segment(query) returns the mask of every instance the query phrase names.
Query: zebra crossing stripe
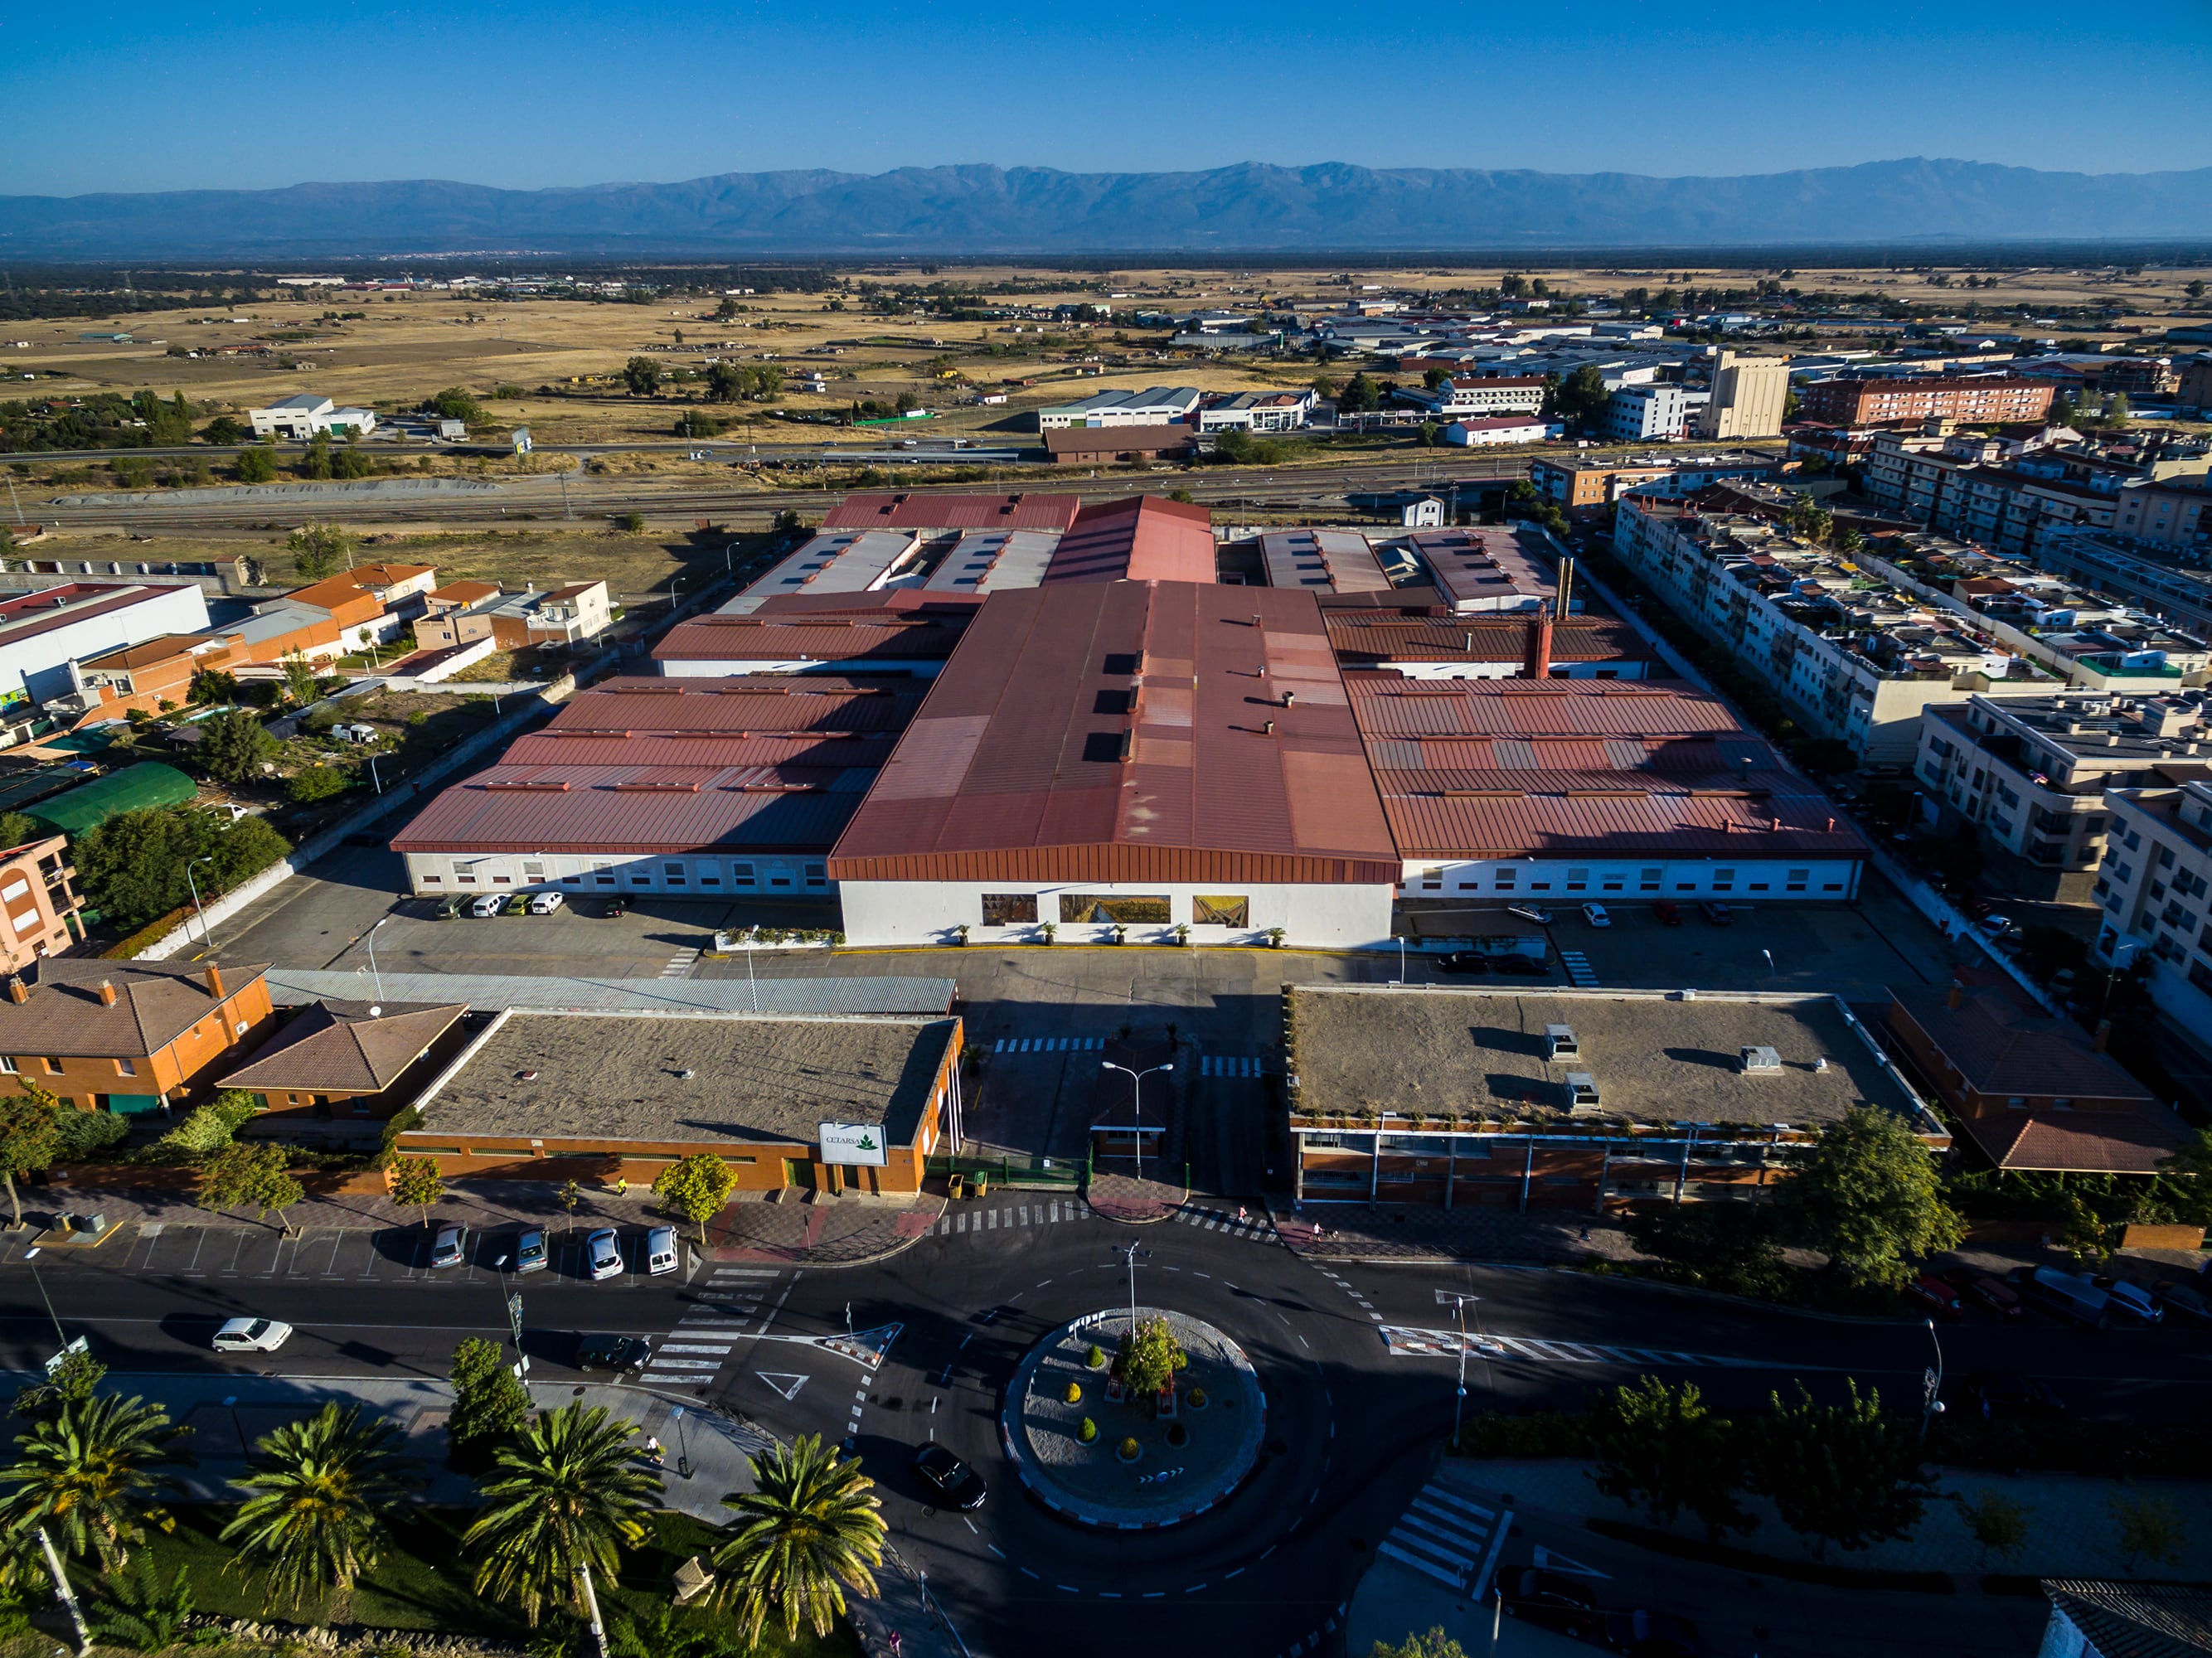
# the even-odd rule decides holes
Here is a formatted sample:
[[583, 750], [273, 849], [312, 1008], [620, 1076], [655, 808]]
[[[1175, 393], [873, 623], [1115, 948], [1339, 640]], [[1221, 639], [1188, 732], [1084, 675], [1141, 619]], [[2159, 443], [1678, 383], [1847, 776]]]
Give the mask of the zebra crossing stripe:
[[1448, 1571], [1416, 1556], [1406, 1552], [1387, 1540], [1377, 1545], [1377, 1552], [1436, 1580], [1456, 1591], [1461, 1588], [1462, 1581], [1460, 1575]]
[[688, 1358], [662, 1359], [656, 1356], [651, 1362], [653, 1368], [665, 1370], [703, 1370], [712, 1372], [720, 1369], [722, 1361]]
[[726, 1343], [677, 1344], [672, 1343], [664, 1345], [658, 1351], [662, 1354], [714, 1355], [726, 1355], [732, 1349], [732, 1344]]

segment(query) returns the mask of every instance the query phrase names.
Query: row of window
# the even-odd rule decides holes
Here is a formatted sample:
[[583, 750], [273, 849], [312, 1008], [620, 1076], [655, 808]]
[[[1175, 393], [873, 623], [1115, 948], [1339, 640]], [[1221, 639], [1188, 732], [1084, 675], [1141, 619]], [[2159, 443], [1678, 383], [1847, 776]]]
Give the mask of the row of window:
[[[47, 1076], [59, 1076], [64, 1073], [64, 1060], [58, 1057], [40, 1057], [34, 1060], [0, 1055], [0, 1074], [19, 1075], [26, 1065], [36, 1063]], [[118, 1057], [106, 1062], [112, 1067], [112, 1074], [125, 1077], [137, 1076], [134, 1060]], [[82, 1060], [79, 1065], [97, 1064], [97, 1060]]]
[[[619, 871], [611, 864], [595, 864], [590, 873], [573, 872], [550, 878], [542, 865], [525, 864], [520, 880], [526, 887], [554, 884], [572, 888], [591, 885], [610, 889], [626, 883], [635, 888], [667, 887], [720, 889], [726, 884], [738, 889], [790, 889], [802, 884], [809, 890], [827, 890], [826, 864], [807, 862], [798, 874], [787, 864], [769, 864], [764, 875], [754, 862], [666, 860], [656, 871], [651, 864], [625, 865]], [[515, 885], [515, 876], [496, 872], [489, 877], [488, 884], [495, 888]], [[481, 884], [475, 872], [459, 872], [453, 877], [453, 884], [469, 888]], [[444, 885], [442, 875], [424, 872], [418, 878], [424, 885]]]
[[[1066, 925], [1168, 925], [1173, 920], [1171, 897], [1166, 895], [1101, 895], [1064, 893], [1058, 896], [1058, 921]], [[1034, 893], [987, 893], [981, 895], [981, 921], [987, 926], [1034, 925], [1040, 920], [1039, 896]], [[1249, 926], [1249, 900], [1247, 895], [1193, 895], [1190, 921], [1194, 926]]]
[[[1518, 867], [1500, 865], [1492, 871], [1492, 890], [1504, 894], [1551, 892], [1554, 884], [1549, 877], [1521, 884]], [[1738, 872], [1729, 867], [1712, 870], [1709, 886], [1702, 888], [1696, 879], [1676, 882], [1677, 892], [1709, 891], [1723, 894], [1735, 890]], [[1402, 883], [1401, 890], [1442, 891], [1445, 885], [1443, 867], [1424, 868], [1418, 881]], [[1655, 894], [1663, 890], [1664, 871], [1657, 867], [1638, 870], [1634, 890]], [[1592, 890], [1591, 870], [1570, 867], [1561, 885], [1568, 894]], [[1609, 894], [1629, 890], [1627, 872], [1600, 872], [1595, 889]], [[1786, 893], [1803, 893], [1810, 890], [1810, 869], [1786, 869], [1782, 887]], [[1461, 893], [1482, 890], [1480, 876], [1461, 873], [1455, 876], [1451, 889]], [[1771, 878], [1747, 882], [1743, 890], [1750, 893], [1772, 890]], [[1822, 891], [1841, 892], [1844, 882], [1824, 882]]]

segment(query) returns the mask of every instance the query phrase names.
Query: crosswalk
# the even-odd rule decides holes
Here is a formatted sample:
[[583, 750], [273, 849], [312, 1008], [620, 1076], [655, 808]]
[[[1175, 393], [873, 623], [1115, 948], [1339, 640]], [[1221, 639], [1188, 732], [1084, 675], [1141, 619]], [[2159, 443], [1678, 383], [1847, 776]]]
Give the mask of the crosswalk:
[[1561, 962], [1571, 984], [1577, 988], [1593, 988], [1600, 987], [1601, 980], [1590, 965], [1584, 952], [1577, 950], [1561, 949], [1559, 952]]
[[693, 967], [702, 952], [699, 947], [689, 947], [679, 950], [670, 957], [659, 975], [661, 979], [680, 979], [688, 977]]
[[700, 1299], [692, 1303], [670, 1330], [656, 1340], [641, 1380], [659, 1385], [703, 1388], [713, 1385], [738, 1341], [760, 1333], [790, 1288], [782, 1267], [715, 1266]]
[[1072, 1194], [1064, 1198], [1040, 1199], [1033, 1202], [1011, 1202], [988, 1208], [962, 1207], [939, 1219], [933, 1230], [934, 1235], [943, 1236], [1028, 1229], [1094, 1218], [1087, 1202]]
[[1000, 1038], [994, 1045], [993, 1053], [1010, 1054], [1098, 1051], [1104, 1047], [1104, 1037], [1061, 1036], [1060, 1037]]
[[1173, 1221], [1205, 1230], [1246, 1238], [1266, 1239], [1274, 1236], [1273, 1223], [1267, 1214], [1247, 1210], [1234, 1212], [1188, 1203], [1173, 1215]]
[[1201, 1056], [1200, 1075], [1206, 1077], [1257, 1078], [1263, 1074], [1263, 1062], [1255, 1057], [1220, 1054], [1210, 1054]]
[[1486, 1592], [1502, 1543], [1511, 1529], [1512, 1511], [1489, 1509], [1455, 1494], [1433, 1480], [1422, 1489], [1377, 1548], [1378, 1554], [1444, 1584], [1478, 1604]]
[[[1509, 1357], [1535, 1362], [1639, 1367], [1709, 1368], [1747, 1364], [1753, 1362], [1669, 1350], [1573, 1342], [1468, 1332], [1463, 1339], [1470, 1357]], [[1379, 1329], [1391, 1356], [1457, 1357], [1462, 1337], [1455, 1330], [1383, 1325]]]

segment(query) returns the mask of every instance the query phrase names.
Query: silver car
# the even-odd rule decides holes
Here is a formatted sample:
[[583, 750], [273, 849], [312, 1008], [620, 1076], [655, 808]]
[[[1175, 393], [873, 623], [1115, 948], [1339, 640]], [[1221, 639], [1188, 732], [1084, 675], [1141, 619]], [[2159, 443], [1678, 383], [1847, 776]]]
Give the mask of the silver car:
[[652, 1228], [647, 1233], [646, 1248], [648, 1275], [659, 1275], [675, 1272], [678, 1266], [677, 1237], [674, 1229], [666, 1225]]
[[440, 1228], [435, 1236], [430, 1256], [430, 1265], [434, 1269], [462, 1265], [465, 1256], [465, 1230], [459, 1224], [449, 1224]]
[[293, 1333], [293, 1327], [279, 1321], [241, 1317], [227, 1321], [214, 1335], [211, 1345], [217, 1352], [262, 1353], [276, 1351]]
[[611, 1228], [592, 1231], [586, 1240], [588, 1275], [594, 1283], [620, 1276], [625, 1267], [617, 1231]]

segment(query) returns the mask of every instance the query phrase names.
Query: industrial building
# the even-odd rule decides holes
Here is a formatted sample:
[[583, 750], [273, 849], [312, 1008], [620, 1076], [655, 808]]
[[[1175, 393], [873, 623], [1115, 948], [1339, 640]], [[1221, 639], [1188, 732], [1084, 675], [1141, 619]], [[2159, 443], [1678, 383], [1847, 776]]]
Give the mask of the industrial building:
[[257, 439], [283, 438], [306, 442], [319, 434], [364, 436], [375, 430], [379, 419], [373, 410], [357, 406], [337, 407], [330, 398], [312, 394], [301, 394], [283, 399], [268, 407], [248, 410], [248, 419]]
[[0, 598], [0, 710], [41, 704], [76, 693], [82, 684], [73, 667], [87, 659], [167, 635], [198, 633], [210, 625], [204, 592], [195, 583], [70, 581], [40, 591]]
[[1188, 422], [1196, 429], [1195, 416], [1203, 395], [1198, 388], [1157, 386], [1139, 390], [1103, 390], [1079, 401], [1042, 408], [1038, 411], [1039, 431], [1045, 433], [1067, 429], [1161, 426]]

